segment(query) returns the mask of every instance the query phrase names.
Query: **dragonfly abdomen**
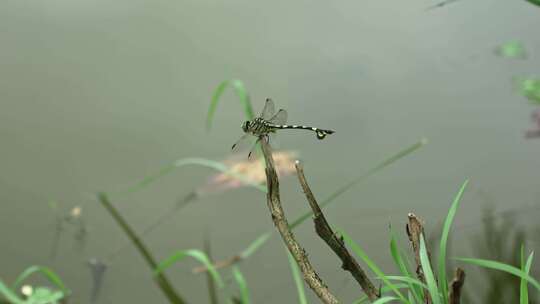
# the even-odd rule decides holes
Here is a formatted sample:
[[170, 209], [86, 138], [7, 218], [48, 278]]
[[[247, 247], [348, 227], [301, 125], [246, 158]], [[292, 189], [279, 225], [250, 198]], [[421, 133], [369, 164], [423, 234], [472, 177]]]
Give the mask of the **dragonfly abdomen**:
[[334, 133], [334, 131], [330, 130], [321, 129], [314, 127], [305, 126], [301, 125], [269, 125], [273, 128], [282, 129], [299, 129], [310, 130], [316, 132], [317, 138], [321, 140], [325, 138], [327, 136], [326, 135]]

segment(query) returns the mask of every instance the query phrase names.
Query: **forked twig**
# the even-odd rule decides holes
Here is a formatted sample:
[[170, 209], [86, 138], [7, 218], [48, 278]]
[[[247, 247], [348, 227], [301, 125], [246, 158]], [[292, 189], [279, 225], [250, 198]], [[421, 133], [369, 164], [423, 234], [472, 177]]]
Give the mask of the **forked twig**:
[[[408, 223], [406, 226], [406, 231], [413, 250], [415, 256], [416, 268], [416, 273], [418, 278], [421, 282], [426, 283], [426, 280], [422, 266], [420, 258], [420, 240], [423, 235], [425, 239], [423, 224], [420, 218], [419, 218], [413, 213], [408, 213]], [[433, 303], [429, 293], [425, 292], [426, 304]], [[431, 266], [431, 256], [429, 250], [426, 248], [429, 259]]]
[[461, 294], [462, 288], [464, 284], [465, 277], [465, 273], [464, 270], [458, 267], [456, 269], [454, 277], [450, 285], [449, 296], [449, 304], [460, 304]]
[[267, 189], [268, 187], [267, 198], [267, 202], [271, 215], [273, 221], [288, 249], [296, 261], [303, 275], [305, 281], [308, 285], [315, 293], [323, 303], [331, 304], [335, 304], [339, 303], [336, 297], [330, 291], [326, 285], [322, 281], [312, 266], [305, 251], [296, 240], [290, 228], [280, 201], [279, 184], [278, 177], [275, 168], [271, 150], [266, 137], [262, 136], [260, 141], [266, 165]]
[[347, 249], [342, 238], [337, 237], [327, 221], [308, 184], [303, 171], [303, 166], [298, 160], [295, 165], [297, 172], [297, 176], [311, 208], [313, 212], [313, 220], [315, 225], [315, 229], [320, 238], [323, 239], [326, 243], [342, 261], [342, 268], [347, 271], [349, 271], [356, 280], [370, 300], [374, 301], [380, 297], [377, 289], [357, 262]]
[[[368, 171], [339, 188], [332, 193], [319, 204], [323, 209], [330, 204], [337, 197], [348, 191], [361, 182], [376, 173], [427, 144], [428, 140], [424, 138], [414, 144], [409, 146], [388, 158], [387, 158], [380, 163], [368, 170]], [[247, 257], [241, 252], [224, 260], [220, 260], [214, 263], [215, 268], [220, 268], [230, 266], [243, 260]], [[293, 231], [296, 228], [312, 215], [312, 212], [308, 212], [295, 219], [290, 225], [290, 227]], [[207, 271], [206, 267], [202, 266], [192, 270], [196, 273]]]

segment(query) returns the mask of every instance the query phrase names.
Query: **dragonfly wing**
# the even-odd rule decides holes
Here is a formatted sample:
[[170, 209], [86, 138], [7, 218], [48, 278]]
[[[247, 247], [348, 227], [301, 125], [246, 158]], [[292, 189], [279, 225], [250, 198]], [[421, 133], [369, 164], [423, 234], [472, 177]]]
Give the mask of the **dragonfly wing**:
[[252, 145], [252, 146], [249, 152], [248, 156], [248, 160], [253, 160], [253, 156], [257, 154], [257, 147], [259, 146], [258, 144], [260, 140], [260, 138], [256, 138], [256, 139]]
[[268, 139], [270, 144], [273, 149], [279, 149], [280, 147], [280, 143], [279, 138], [276, 133], [269, 133]]
[[284, 109], [280, 109], [275, 115], [268, 120], [271, 123], [277, 125], [283, 125], [287, 123], [287, 119], [288, 115], [286, 111]]
[[261, 117], [266, 120], [268, 120], [274, 115], [275, 111], [275, 106], [273, 100], [269, 98], [267, 98], [263, 109], [260, 116]]
[[251, 148], [253, 144], [256, 140], [257, 138], [251, 135], [246, 133], [232, 146], [232, 151], [236, 153], [237, 152]]

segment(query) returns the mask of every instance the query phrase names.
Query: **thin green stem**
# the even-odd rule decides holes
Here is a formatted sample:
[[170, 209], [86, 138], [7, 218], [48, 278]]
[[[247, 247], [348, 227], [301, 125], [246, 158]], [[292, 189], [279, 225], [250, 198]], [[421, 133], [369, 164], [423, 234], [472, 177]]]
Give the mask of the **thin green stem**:
[[[157, 262], [145, 245], [135, 232], [112, 204], [105, 193], [99, 193], [97, 196], [100, 202], [110, 214], [123, 231], [128, 237], [142, 256], [153, 272], [157, 267]], [[155, 280], [159, 287], [170, 302], [174, 304], [182, 304], [186, 303], [178, 293], [173, 288], [165, 274], [162, 272], [155, 276]]]

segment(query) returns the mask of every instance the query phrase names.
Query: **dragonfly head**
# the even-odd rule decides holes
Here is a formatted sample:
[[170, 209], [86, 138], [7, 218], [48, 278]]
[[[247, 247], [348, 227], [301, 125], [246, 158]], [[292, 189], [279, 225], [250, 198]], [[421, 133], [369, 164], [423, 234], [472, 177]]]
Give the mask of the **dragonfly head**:
[[242, 127], [241, 125], [243, 131], [247, 133], [249, 129], [250, 123], [250, 121], [246, 121], [242, 123]]

